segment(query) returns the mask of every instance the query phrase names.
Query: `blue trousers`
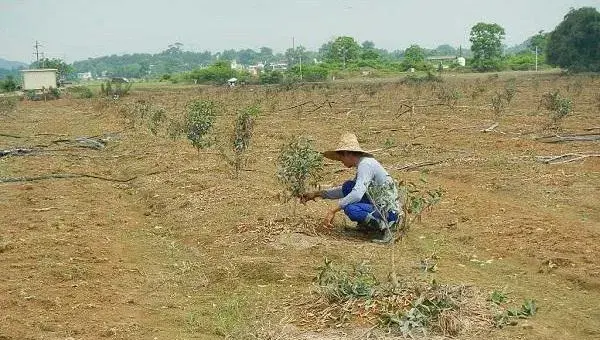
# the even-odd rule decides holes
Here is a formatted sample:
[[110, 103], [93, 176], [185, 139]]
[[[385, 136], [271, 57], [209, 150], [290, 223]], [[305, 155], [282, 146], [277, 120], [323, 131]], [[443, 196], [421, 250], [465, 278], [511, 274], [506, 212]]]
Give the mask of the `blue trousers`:
[[[366, 222], [368, 216], [370, 215], [378, 220], [382, 220], [381, 216], [376, 210], [374, 206], [365, 194], [359, 202], [347, 205], [344, 209], [344, 213], [347, 215], [350, 220], [359, 223]], [[355, 181], [350, 180], [343, 183], [342, 187], [343, 195], [346, 196], [351, 192], [355, 185]], [[387, 217], [389, 222], [395, 221], [399, 218], [395, 212], [389, 212]]]

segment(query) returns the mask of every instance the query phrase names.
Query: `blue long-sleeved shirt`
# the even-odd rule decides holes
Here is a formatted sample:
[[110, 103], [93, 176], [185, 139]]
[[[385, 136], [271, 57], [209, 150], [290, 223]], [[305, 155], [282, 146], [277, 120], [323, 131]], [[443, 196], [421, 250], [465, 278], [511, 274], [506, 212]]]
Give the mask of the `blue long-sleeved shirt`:
[[343, 208], [350, 204], [359, 202], [365, 194], [370, 184], [382, 185], [394, 181], [388, 173], [378, 161], [371, 157], [361, 157], [358, 163], [355, 181], [355, 185], [353, 189], [348, 195], [344, 196], [341, 186], [329, 189], [322, 192], [322, 198], [331, 199], [340, 199], [338, 203], [341, 208]]

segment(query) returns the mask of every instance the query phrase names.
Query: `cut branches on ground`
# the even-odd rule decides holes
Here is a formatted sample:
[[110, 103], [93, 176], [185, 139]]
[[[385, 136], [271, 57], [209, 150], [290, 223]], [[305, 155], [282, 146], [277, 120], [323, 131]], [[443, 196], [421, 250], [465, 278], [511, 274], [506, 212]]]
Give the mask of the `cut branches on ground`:
[[579, 134], [561, 135], [545, 136], [536, 138], [535, 140], [540, 142], [547, 143], [558, 143], [572, 141], [596, 141], [600, 140], [600, 134], [596, 133], [591, 133], [587, 134]]
[[489, 127], [482, 130], [481, 131], [481, 132], [486, 133], [494, 131], [499, 125], [499, 124], [500, 123], [496, 122], [494, 123], [490, 126]]
[[27, 155], [33, 153], [38, 150], [28, 148], [13, 148], [15, 149], [0, 150], [0, 158], [4, 157], [13, 156], [22, 156]]
[[490, 301], [484, 291], [474, 286], [450, 284], [440, 284], [434, 281], [428, 282], [406, 279], [392, 280], [392, 274], [389, 281], [379, 280], [365, 263], [358, 264], [350, 270], [334, 266], [332, 262], [326, 259], [317, 277], [316, 294], [311, 301], [301, 304], [302, 308], [298, 323], [302, 325], [309, 324], [321, 327], [338, 327], [354, 322], [365, 323], [373, 326], [370, 330], [379, 329], [391, 334], [412, 338], [416, 336], [429, 336], [435, 334], [454, 337], [469, 332], [480, 332], [510, 324], [516, 324], [518, 319], [525, 319], [535, 315], [537, 308], [534, 300], [526, 300], [521, 309], [506, 309]]
[[0, 178], [0, 183], [7, 183], [30, 182], [52, 179], [61, 179], [84, 178], [90, 178], [113, 182], [124, 183], [130, 182], [140, 177], [150, 176], [166, 171], [156, 171], [146, 174], [133, 176], [125, 179], [112, 178], [90, 174], [76, 173], [60, 173], [43, 175], [33, 176], [11, 177], [4, 177]]

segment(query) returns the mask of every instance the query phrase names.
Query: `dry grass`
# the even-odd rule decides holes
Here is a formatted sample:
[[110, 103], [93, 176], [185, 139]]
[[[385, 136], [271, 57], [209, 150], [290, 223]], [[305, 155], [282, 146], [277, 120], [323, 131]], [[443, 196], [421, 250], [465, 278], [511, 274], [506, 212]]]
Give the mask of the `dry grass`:
[[17, 107], [18, 97], [8, 97], [0, 96], [0, 117], [9, 115], [15, 111]]

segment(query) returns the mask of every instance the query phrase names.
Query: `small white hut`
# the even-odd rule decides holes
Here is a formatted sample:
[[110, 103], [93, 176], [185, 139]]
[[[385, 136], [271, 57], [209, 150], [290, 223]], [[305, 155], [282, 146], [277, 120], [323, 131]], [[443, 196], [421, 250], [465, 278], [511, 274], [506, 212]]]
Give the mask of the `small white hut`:
[[231, 78], [227, 81], [229, 86], [230, 87], [235, 87], [238, 80], [237, 78]]

